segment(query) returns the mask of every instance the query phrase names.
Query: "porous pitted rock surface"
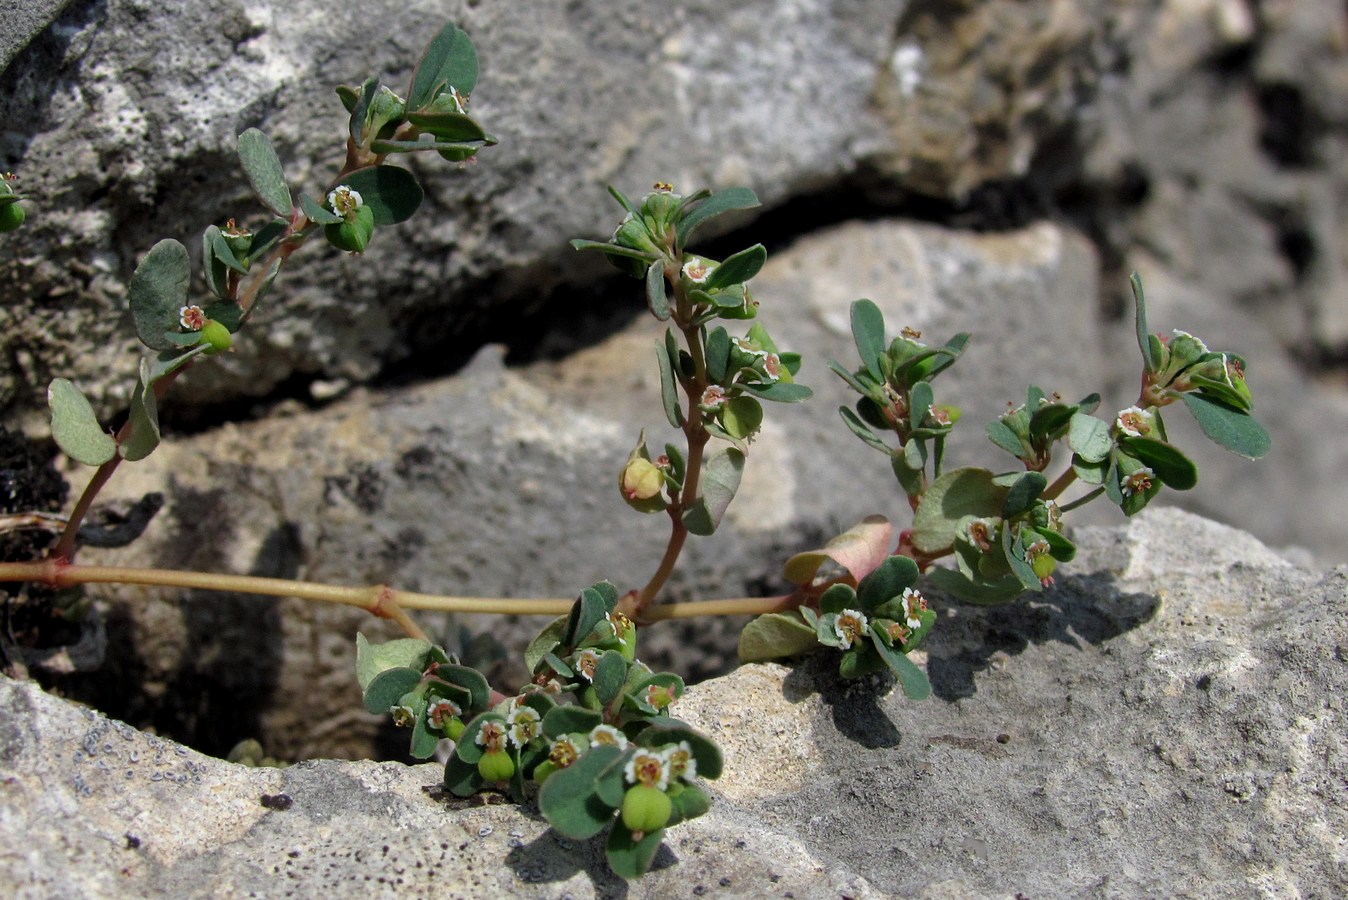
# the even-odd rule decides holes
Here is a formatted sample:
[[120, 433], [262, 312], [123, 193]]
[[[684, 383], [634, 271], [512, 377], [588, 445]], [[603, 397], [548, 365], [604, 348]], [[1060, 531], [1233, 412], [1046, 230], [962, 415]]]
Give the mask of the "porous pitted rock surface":
[[627, 887], [605, 872], [600, 843], [559, 840], [529, 806], [448, 804], [431, 790], [441, 772], [433, 765], [312, 760], [286, 769], [248, 769], [213, 759], [44, 694], [31, 684], [0, 681], [0, 876], [17, 896], [426, 896], [610, 897], [771, 896], [819, 897], [1340, 896], [1348, 886], [1348, 756], [1343, 695], [1348, 687], [1348, 570], [1312, 573], [1291, 565], [1247, 535], [1179, 511], [1149, 511], [1124, 526], [1081, 531], [1081, 566], [1045, 594], [998, 609], [944, 604], [926, 654], [936, 696], [924, 703], [910, 703], [883, 678], [840, 683], [824, 656], [792, 668], [757, 664], [691, 688], [678, 713], [722, 742], [728, 762], [709, 815], [669, 831], [652, 873]]

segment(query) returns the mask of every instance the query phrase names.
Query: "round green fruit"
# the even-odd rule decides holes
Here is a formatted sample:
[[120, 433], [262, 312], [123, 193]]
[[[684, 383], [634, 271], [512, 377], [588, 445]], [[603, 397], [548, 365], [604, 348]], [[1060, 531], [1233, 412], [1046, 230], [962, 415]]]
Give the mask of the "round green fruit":
[[665, 792], [649, 785], [639, 784], [628, 789], [624, 797], [621, 810], [621, 817], [624, 825], [633, 832], [647, 833], [663, 828], [672, 816], [672, 802]]
[[541, 786], [547, 779], [551, 775], [558, 770], [558, 765], [550, 760], [545, 760], [535, 767], [532, 777], [534, 781]]
[[23, 207], [16, 202], [0, 205], [0, 232], [9, 232], [18, 229], [24, 222], [26, 218], [26, 213]]
[[479, 773], [486, 782], [501, 782], [508, 781], [514, 774], [516, 766], [508, 752], [501, 750], [484, 752], [477, 764]]
[[367, 205], [362, 205], [356, 209], [343, 222], [326, 225], [324, 230], [327, 240], [338, 249], [356, 253], [363, 252], [371, 238], [374, 228], [374, 217], [372, 208]]
[[452, 740], [457, 741], [462, 734], [466, 726], [460, 717], [454, 716], [445, 721], [444, 728], [444, 732], [447, 737]]
[[1047, 554], [1043, 554], [1035, 557], [1032, 563], [1032, 568], [1035, 576], [1041, 580], [1043, 580], [1051, 577], [1056, 569], [1056, 560], [1051, 556]]
[[226, 326], [216, 320], [208, 320], [200, 333], [200, 343], [207, 344], [210, 348], [207, 352], [212, 354], [228, 350], [232, 345], [232, 335]]

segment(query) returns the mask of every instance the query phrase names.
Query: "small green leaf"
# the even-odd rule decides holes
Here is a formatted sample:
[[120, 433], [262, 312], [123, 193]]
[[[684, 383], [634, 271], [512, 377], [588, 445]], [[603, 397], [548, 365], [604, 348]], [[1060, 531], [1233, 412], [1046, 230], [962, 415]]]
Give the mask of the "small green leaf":
[[1271, 440], [1267, 431], [1248, 414], [1226, 404], [1195, 393], [1186, 393], [1181, 395], [1187, 407], [1206, 435], [1212, 440], [1231, 452], [1249, 459], [1258, 459], [1267, 454], [1271, 446]]
[[239, 261], [218, 227], [210, 224], [204, 232], [204, 238], [209, 247], [211, 255], [225, 266], [240, 274], [246, 274], [248, 269], [243, 263]]
[[757, 244], [729, 257], [716, 267], [708, 277], [704, 290], [711, 291], [725, 288], [748, 281], [758, 273], [766, 262], [767, 252], [762, 244]]
[[721, 384], [725, 379], [732, 346], [730, 337], [725, 328], [718, 326], [707, 335], [705, 343], [705, 356], [708, 377], [712, 383]]
[[1084, 463], [1099, 463], [1107, 457], [1112, 444], [1109, 425], [1103, 421], [1092, 416], [1079, 413], [1072, 417], [1069, 428], [1068, 439], [1069, 447]]
[[438, 112], [434, 113], [412, 112], [405, 117], [411, 124], [437, 137], [440, 142], [474, 144], [487, 141], [489, 136], [476, 121], [467, 115], [455, 112]]
[[1125, 452], [1146, 464], [1166, 486], [1176, 490], [1190, 490], [1197, 484], [1198, 476], [1197, 467], [1181, 451], [1169, 444], [1149, 438], [1124, 436], [1119, 442], [1120, 446]]
[[934, 400], [933, 390], [928, 382], [920, 381], [911, 387], [909, 396], [910, 414], [910, 426], [915, 429], [921, 427], [923, 421], [930, 409]]
[[386, 669], [400, 667], [407, 667], [424, 670], [429, 660], [433, 645], [426, 640], [410, 638], [397, 639], [377, 644], [371, 644], [362, 633], [358, 633], [356, 651], [356, 674], [358, 683], [363, 690], [368, 686], [375, 676]]
[[100, 465], [112, 459], [117, 453], [117, 443], [100, 425], [90, 403], [71, 381], [58, 377], [52, 381], [48, 389], [48, 401], [52, 414], [51, 425], [53, 437], [61, 450], [77, 461], [89, 465]]
[[483, 782], [476, 765], [476, 761], [469, 763], [454, 752], [446, 762], [444, 780], [445, 787], [457, 797], [469, 797], [481, 790]]
[[525, 650], [525, 668], [530, 673], [535, 673], [538, 669], [539, 664], [549, 654], [553, 653], [562, 643], [566, 635], [568, 616], [563, 616], [556, 619], [543, 629], [531, 642]]
[[871, 642], [863, 641], [844, 653], [840, 662], [839, 670], [842, 677], [852, 679], [879, 670], [886, 665], [884, 658], [880, 656]]
[[576, 840], [586, 840], [596, 835], [614, 819], [614, 808], [605, 804], [597, 795], [595, 783], [605, 769], [622, 756], [622, 751], [612, 745], [599, 745], [588, 750], [569, 766], [553, 773], [542, 786], [538, 799], [540, 810], [551, 826], [562, 836]]
[[1145, 296], [1142, 279], [1139, 273], [1133, 272], [1130, 277], [1130, 284], [1135, 303], [1135, 328], [1145, 368], [1149, 372], [1156, 372], [1160, 367], [1160, 360], [1156, 357], [1147, 323], [1145, 304]]
[[1002, 548], [1006, 561], [1010, 567], [1012, 572], [1026, 589], [1033, 590], [1038, 590], [1042, 587], [1038, 576], [1034, 573], [1032, 565], [1026, 558], [1020, 535], [1008, 524], [1004, 524], [1001, 530], [1001, 540]]
[[851, 585], [841, 582], [830, 585], [819, 598], [818, 604], [821, 613], [825, 614], [832, 613], [837, 614], [846, 609], [853, 609], [859, 606], [856, 591]]
[[190, 266], [187, 249], [176, 240], [166, 239], [154, 244], [134, 272], [128, 285], [128, 299], [136, 332], [142, 343], [154, 350], [168, 350], [176, 346], [164, 337], [166, 333], [178, 330], [180, 309], [187, 304]]
[[889, 557], [859, 583], [856, 592], [860, 610], [869, 614], [879, 605], [901, 595], [904, 589], [911, 587], [917, 580], [919, 572], [915, 561], [909, 557], [896, 555]]
[[652, 748], [658, 748], [683, 742], [687, 743], [697, 765], [697, 773], [701, 778], [718, 779], [723, 772], [724, 760], [722, 752], [716, 743], [709, 737], [683, 723], [675, 724], [656, 724], [640, 732], [636, 740], [639, 745]]
[[888, 455], [892, 452], [891, 448], [878, 437], [860, 418], [854, 411], [846, 407], [840, 407], [839, 412], [848, 428], [868, 445]]
[[600, 653], [594, 670], [593, 685], [597, 697], [601, 703], [607, 705], [621, 692], [628, 670], [628, 665], [622, 654], [615, 650], [607, 650]]
[[[664, 267], [662, 261], [656, 260], [647, 268], [645, 282], [648, 307], [655, 318], [660, 321], [667, 321], [670, 317], [671, 313], [664, 275]], [[645, 254], [638, 254], [636, 258], [645, 259]]]
[[[364, 146], [366, 137], [365, 130], [369, 114], [369, 107], [378, 89], [379, 83], [377, 78], [371, 77], [363, 83], [358, 93], [348, 88], [352, 106], [347, 110], [351, 114], [348, 126], [348, 132], [351, 139], [358, 146]], [[345, 104], [347, 96], [339, 88], [338, 91]]]
[[946, 552], [953, 546], [960, 519], [965, 516], [990, 517], [999, 515], [1006, 491], [994, 485], [992, 473], [985, 469], [968, 467], [948, 471], [931, 483], [915, 513], [912, 538], [914, 547], [924, 553], [937, 554]]
[[634, 880], [647, 873], [661, 844], [665, 830], [664, 828], [645, 833], [639, 841], [634, 840], [634, 834], [625, 826], [621, 820], [617, 820], [609, 834], [606, 845], [606, 858], [613, 873], [623, 879]]
[[1033, 441], [1039, 442], [1054, 435], [1062, 428], [1068, 425], [1077, 411], [1077, 406], [1059, 403], [1049, 403], [1041, 406], [1032, 413], [1028, 430]]
[[321, 225], [338, 224], [344, 221], [342, 216], [325, 208], [305, 193], [299, 193], [299, 205], [304, 214], [311, 221]]
[[669, 349], [672, 345], [675, 355], [678, 351], [671, 332], [667, 330], [665, 346], [656, 345], [657, 360], [660, 374], [662, 405], [668, 421], [675, 428], [681, 428], [683, 421], [683, 416], [678, 404], [678, 393], [674, 370], [674, 361], [677, 357], [671, 358]]
[[1027, 471], [1019, 476], [1007, 492], [1000, 514], [1005, 519], [1009, 519], [1028, 511], [1047, 487], [1047, 479], [1041, 472]]
[[612, 585], [606, 582], [602, 582], [583, 590], [571, 609], [563, 642], [566, 647], [573, 648], [590, 635], [597, 625], [615, 608], [617, 599], [616, 592]]
[[884, 378], [880, 365], [880, 359], [885, 353], [885, 339], [883, 314], [875, 303], [867, 299], [861, 299], [852, 303], [850, 309], [851, 330], [860, 358], [869, 374], [878, 381]]
[[278, 216], [289, 217], [293, 208], [289, 189], [286, 183], [284, 172], [270, 139], [257, 128], [250, 128], [238, 136], [238, 153], [246, 174], [254, 190], [265, 206]]
[[422, 672], [419, 668], [392, 667], [384, 669], [374, 676], [364, 690], [364, 705], [367, 711], [378, 714], [386, 713], [391, 707], [396, 705], [403, 695], [415, 688], [421, 682]]
[[761, 662], [800, 655], [818, 646], [814, 627], [805, 623], [799, 614], [793, 613], [771, 613], [759, 616], [748, 624], [741, 632], [738, 644], [738, 657], [741, 663]]
[[744, 466], [744, 454], [735, 448], [727, 448], [712, 455], [708, 460], [703, 474], [701, 495], [693, 506], [684, 512], [683, 523], [691, 533], [704, 536], [714, 533], [739, 486]]
[[485, 677], [478, 671], [470, 667], [459, 665], [442, 663], [436, 667], [436, 677], [466, 690], [471, 694], [471, 709], [481, 709], [487, 707], [490, 700], [491, 689]]
[[130, 433], [118, 448], [119, 454], [128, 461], [138, 461], [150, 455], [160, 442], [160, 429], [158, 420], [156, 395], [151, 386], [153, 381], [149, 360], [142, 358], [140, 377], [134, 390], [129, 410]]
[[762, 424], [764, 415], [762, 406], [753, 397], [741, 396], [727, 401], [722, 410], [722, 422], [727, 433], [736, 440], [746, 439], [757, 433]]
[[870, 642], [872, 646], [897, 677], [906, 695], [910, 700], [919, 701], [928, 699], [933, 691], [926, 673], [910, 660], [907, 655], [887, 645], [882, 639], [876, 637]]
[[696, 228], [712, 218], [734, 210], [753, 208], [760, 205], [757, 197], [750, 188], [736, 187], [715, 192], [700, 202], [689, 212], [680, 216], [676, 229], [677, 244], [680, 249], [687, 244]]
[[463, 95], [469, 95], [475, 87], [478, 75], [478, 62], [476, 52], [471, 40], [465, 32], [451, 23], [445, 26], [427, 46], [414, 71], [408, 91], [407, 106], [408, 110], [419, 110], [426, 106], [440, 93], [448, 87], [453, 87]]
[[809, 399], [813, 394], [810, 388], [800, 383], [779, 381], [768, 385], [756, 384], [751, 383], [743, 385], [743, 389], [748, 393], [761, 399], [777, 402], [802, 402]]
[[411, 217], [419, 206], [424, 196], [422, 189], [413, 175], [405, 169], [389, 165], [378, 165], [359, 169], [349, 174], [342, 183], [359, 193], [363, 203], [372, 209], [375, 225], [386, 225], [399, 223]]
[[995, 445], [1019, 458], [1028, 451], [1025, 445], [1012, 429], [1000, 420], [993, 420], [988, 423], [986, 430], [988, 437]]
[[549, 711], [543, 718], [542, 729], [544, 736], [554, 740], [566, 734], [578, 733], [587, 734], [604, 721], [599, 712], [572, 705], [560, 705]]

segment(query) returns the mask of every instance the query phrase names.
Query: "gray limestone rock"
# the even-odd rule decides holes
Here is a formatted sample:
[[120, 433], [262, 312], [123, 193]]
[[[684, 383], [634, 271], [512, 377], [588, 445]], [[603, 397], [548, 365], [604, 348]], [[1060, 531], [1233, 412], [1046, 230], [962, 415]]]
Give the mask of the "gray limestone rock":
[[1003, 608], [939, 604], [942, 618], [925, 653], [936, 693], [928, 703], [908, 703], [885, 678], [840, 683], [826, 657], [796, 667], [750, 666], [690, 689], [678, 713], [722, 742], [728, 762], [709, 815], [670, 831], [651, 875], [625, 887], [605, 872], [599, 844], [562, 841], [527, 806], [447, 804], [433, 789], [441, 774], [436, 766], [311, 760], [286, 769], [250, 769], [216, 760], [44, 694], [32, 685], [0, 679], [0, 875], [16, 895], [199, 897], [257, 895], [591, 897], [765, 896], [829, 897], [1190, 896], [1337, 896], [1348, 886], [1343, 693], [1348, 689], [1345, 570], [1315, 574], [1292, 566], [1247, 535], [1179, 511], [1148, 511], [1125, 526], [1080, 532], [1081, 565], [1048, 592]]

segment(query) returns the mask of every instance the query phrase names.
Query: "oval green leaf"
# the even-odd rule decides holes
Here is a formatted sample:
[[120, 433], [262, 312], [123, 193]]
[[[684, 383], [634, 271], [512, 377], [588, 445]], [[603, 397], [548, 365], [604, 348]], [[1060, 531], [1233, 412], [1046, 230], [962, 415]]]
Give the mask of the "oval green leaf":
[[176, 240], [166, 239], [155, 244], [142, 260], [134, 272], [128, 285], [128, 300], [137, 334], [142, 343], [154, 350], [168, 350], [175, 346], [164, 334], [178, 331], [180, 310], [187, 302], [190, 273], [190, 264], [186, 248]]
[[270, 139], [257, 128], [250, 128], [238, 136], [237, 148], [241, 162], [251, 185], [265, 206], [278, 216], [289, 217], [292, 211], [292, 201], [281, 164]]
[[379, 165], [357, 170], [349, 174], [342, 183], [360, 193], [363, 203], [373, 210], [375, 225], [389, 225], [405, 221], [413, 215], [422, 201], [424, 194], [418, 182], [410, 172], [397, 166]]
[[48, 389], [48, 401], [52, 416], [51, 423], [53, 437], [62, 451], [79, 462], [89, 465], [100, 465], [112, 459], [117, 453], [116, 441], [100, 425], [90, 403], [71, 381], [58, 377], [52, 381]]

